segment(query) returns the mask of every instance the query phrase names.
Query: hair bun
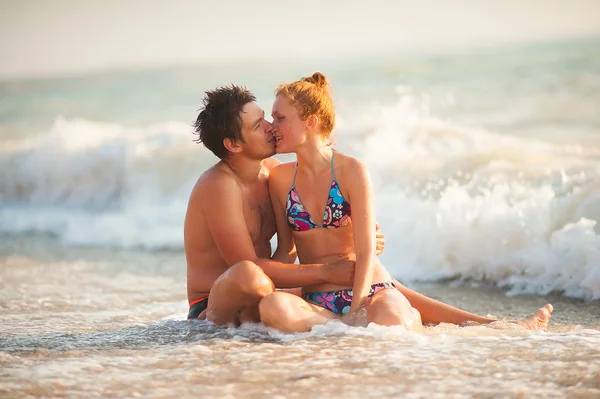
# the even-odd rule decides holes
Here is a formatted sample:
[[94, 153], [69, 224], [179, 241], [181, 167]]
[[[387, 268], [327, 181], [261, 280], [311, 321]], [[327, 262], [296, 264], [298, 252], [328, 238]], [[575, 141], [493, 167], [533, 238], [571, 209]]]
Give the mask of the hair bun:
[[312, 76], [308, 77], [302, 79], [303, 81], [315, 84], [318, 87], [324, 87], [328, 84], [326, 76], [320, 72], [314, 72]]

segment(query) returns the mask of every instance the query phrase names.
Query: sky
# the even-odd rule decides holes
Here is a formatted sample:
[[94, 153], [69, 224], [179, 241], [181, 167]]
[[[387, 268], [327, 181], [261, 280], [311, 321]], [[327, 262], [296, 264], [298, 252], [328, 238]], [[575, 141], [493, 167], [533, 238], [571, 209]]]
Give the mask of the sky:
[[235, 1], [176, 0], [166, 1], [145, 0], [0, 0], [0, 79], [45, 76], [54, 76], [115, 69], [201, 63], [240, 58], [265, 60], [314, 57], [367, 56], [378, 54], [450, 49], [557, 40], [600, 35], [600, 0], [413, 0], [360, 0], [258, 0]]

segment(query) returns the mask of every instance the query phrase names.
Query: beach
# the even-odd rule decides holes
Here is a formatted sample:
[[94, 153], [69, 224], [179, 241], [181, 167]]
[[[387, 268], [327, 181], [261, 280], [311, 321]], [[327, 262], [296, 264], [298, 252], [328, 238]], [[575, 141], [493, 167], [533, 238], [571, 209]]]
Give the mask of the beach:
[[[229, 64], [118, 71], [51, 78], [0, 81], [0, 165], [3, 175], [0, 186], [0, 397], [189, 397], [212, 398], [397, 397], [420, 398], [503, 397], [600, 397], [600, 113], [600, 59], [598, 39], [506, 47], [487, 51], [387, 56], [365, 60], [259, 65], [241, 69]], [[188, 196], [198, 176], [217, 160], [193, 139], [192, 128], [204, 91], [233, 81], [251, 88], [268, 116], [276, 85], [319, 71], [325, 72], [332, 81], [337, 112], [336, 149], [362, 159], [372, 172], [378, 219], [387, 242], [381, 261], [394, 277], [425, 295], [478, 314], [501, 318], [491, 326], [429, 326], [421, 333], [407, 332], [398, 327], [350, 327], [333, 322], [304, 334], [283, 334], [258, 324], [237, 329], [214, 326], [204, 321], [187, 321], [186, 264], [183, 249], [183, 224]], [[549, 302], [555, 309], [547, 331], [528, 331], [508, 322], [531, 313]]]

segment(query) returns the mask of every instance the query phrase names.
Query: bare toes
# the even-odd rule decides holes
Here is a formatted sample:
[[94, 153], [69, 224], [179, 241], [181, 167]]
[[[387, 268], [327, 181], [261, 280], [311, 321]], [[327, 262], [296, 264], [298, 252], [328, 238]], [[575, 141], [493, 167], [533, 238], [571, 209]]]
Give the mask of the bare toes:
[[545, 329], [550, 321], [552, 310], [553, 312], [553, 307], [550, 303], [546, 305], [517, 323], [527, 329], [536, 330]]

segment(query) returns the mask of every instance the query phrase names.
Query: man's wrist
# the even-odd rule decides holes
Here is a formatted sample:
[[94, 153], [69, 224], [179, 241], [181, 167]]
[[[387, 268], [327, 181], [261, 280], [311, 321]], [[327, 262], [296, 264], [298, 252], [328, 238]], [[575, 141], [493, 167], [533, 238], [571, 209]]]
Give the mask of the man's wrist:
[[329, 264], [315, 264], [314, 267], [316, 280], [320, 283], [327, 283], [329, 278]]

